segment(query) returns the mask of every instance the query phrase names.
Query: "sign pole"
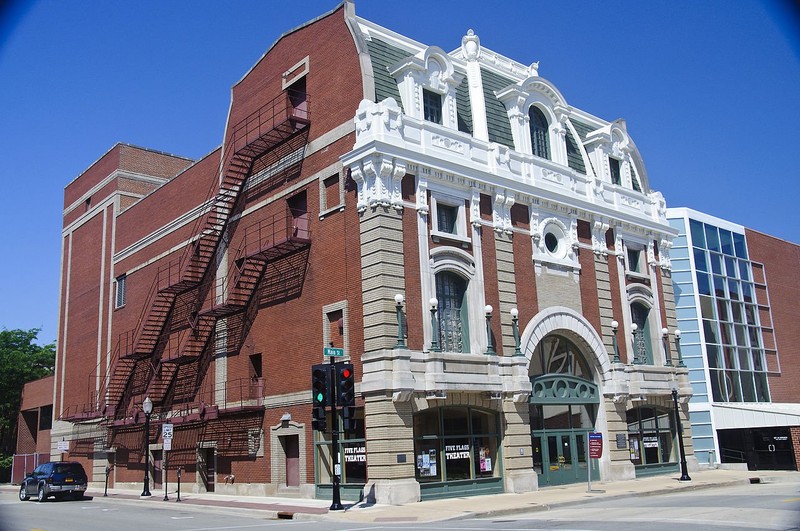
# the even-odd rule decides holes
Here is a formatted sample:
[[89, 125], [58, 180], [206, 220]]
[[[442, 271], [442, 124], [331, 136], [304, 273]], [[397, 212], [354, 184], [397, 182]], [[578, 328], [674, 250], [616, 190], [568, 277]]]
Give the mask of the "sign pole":
[[587, 432], [587, 446], [586, 444], [587, 454], [588, 484], [588, 488], [587, 492], [591, 493], [594, 492], [599, 493], [606, 492], [603, 490], [594, 490], [592, 487], [592, 468], [593, 460], [598, 461], [602, 457], [603, 445], [603, 437], [601, 432]]
[[587, 492], [590, 493], [592, 492], [592, 461], [590, 455], [590, 449], [588, 444], [590, 432], [587, 432], [586, 456], [588, 472], [588, 488]]
[[330, 510], [343, 510], [344, 508], [341, 503], [340, 490], [341, 466], [339, 462], [339, 440], [338, 419], [336, 403], [337, 377], [335, 367], [336, 365], [335, 358], [332, 354], [330, 358], [331, 372], [331, 383], [330, 387], [332, 419], [331, 428], [332, 452], [333, 476], [333, 496]]

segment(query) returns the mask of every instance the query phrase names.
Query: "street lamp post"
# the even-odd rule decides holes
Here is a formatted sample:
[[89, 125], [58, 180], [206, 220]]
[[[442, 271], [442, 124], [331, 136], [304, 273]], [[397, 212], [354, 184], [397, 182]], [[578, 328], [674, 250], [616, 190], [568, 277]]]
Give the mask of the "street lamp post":
[[145, 415], [144, 440], [145, 465], [144, 476], [144, 487], [141, 496], [144, 497], [152, 496], [149, 487], [149, 432], [150, 418], [153, 408], [153, 404], [149, 396], [143, 400], [142, 408]]
[[438, 339], [439, 335], [439, 330], [438, 321], [436, 317], [436, 313], [438, 308], [438, 300], [434, 297], [429, 300], [429, 303], [431, 315], [431, 340], [430, 351], [435, 352], [440, 352], [441, 350]]
[[405, 336], [403, 328], [403, 310], [404, 296], [401, 294], [396, 294], [394, 298], [396, 305], [397, 322], [398, 326], [397, 335], [397, 344], [395, 345], [395, 349], [407, 349], [407, 346], [405, 342]]
[[510, 312], [512, 320], [512, 328], [514, 337], [515, 345], [514, 356], [521, 356], [522, 354], [520, 347], [520, 342], [518, 324], [518, 309], [515, 307], [511, 308]]
[[619, 348], [618, 349], [617, 333], [619, 325], [618, 321], [612, 320], [611, 324], [612, 332], [613, 354], [613, 363], [620, 363]]
[[497, 354], [493, 346], [492, 338], [491, 329], [490, 323], [493, 310], [492, 305], [486, 305], [485, 308], [486, 323], [487, 331], [487, 347], [486, 354], [492, 355]]
[[678, 388], [674, 381], [672, 384], [672, 396], [674, 408], [674, 412], [679, 446], [681, 473], [680, 481], [692, 481], [688, 474], [683, 437], [682, 423], [680, 419], [678, 401]]

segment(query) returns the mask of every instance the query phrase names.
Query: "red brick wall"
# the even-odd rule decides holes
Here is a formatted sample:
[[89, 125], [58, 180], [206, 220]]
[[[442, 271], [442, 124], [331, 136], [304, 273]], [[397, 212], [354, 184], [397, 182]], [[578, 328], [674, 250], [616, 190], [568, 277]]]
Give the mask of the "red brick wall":
[[795, 465], [796, 469], [800, 466], [800, 426], [794, 426], [790, 428], [790, 433], [793, 452]]
[[[71, 205], [78, 200], [91, 189], [118, 169], [155, 176], [167, 178], [172, 177], [192, 162], [188, 159], [124, 144], [116, 144], [97, 161], [92, 164], [89, 168], [65, 187], [64, 198], [64, 204], [65, 208]], [[108, 190], [93, 194], [92, 200], [95, 204], [108, 196]]]
[[[56, 402], [54, 406], [56, 418], [61, 412], [62, 406], [87, 403], [88, 397], [88, 386], [87, 375], [94, 373], [97, 363], [96, 357], [98, 345], [97, 337], [100, 297], [101, 270], [103, 259], [102, 249], [103, 237], [103, 213], [99, 213], [72, 232], [72, 252], [64, 255], [65, 267], [70, 266], [69, 283], [62, 285], [69, 299], [69, 309], [68, 320], [61, 330], [58, 344], [59, 348], [67, 348], [69, 352], [67, 363], [62, 359], [56, 375]], [[58, 402], [61, 392], [63, 383], [64, 404]]]
[[[519, 234], [515, 233], [513, 239], [513, 252], [517, 303], [520, 334], [522, 334], [527, 324], [539, 311], [538, 298], [536, 288], [537, 281], [532, 259], [533, 253], [531, 237], [525, 234]], [[514, 226], [529, 230], [529, 212], [527, 208], [521, 205], [513, 205], [512, 210], [512, 222]]]
[[[630, 333], [625, 330], [622, 305], [623, 301], [618, 278], [620, 263], [618, 258], [614, 255], [609, 253], [607, 260], [609, 272], [610, 287], [614, 320], [618, 321], [619, 327], [617, 334], [617, 343], [621, 361], [624, 363], [628, 363], [627, 343], [625, 340], [625, 334]], [[609, 229], [606, 233], [606, 242], [607, 248], [611, 251], [615, 251], [615, 237], [613, 229]]]
[[[420, 258], [419, 245], [417, 231], [419, 215], [415, 208], [406, 208], [403, 212], [403, 249], [406, 274], [405, 279], [405, 293], [406, 301], [404, 307], [408, 334], [407, 345], [410, 349], [421, 351], [424, 347], [423, 326], [423, 319], [430, 319], [429, 306], [427, 302], [421, 300]], [[417, 179], [412, 175], [405, 175], [404, 180], [404, 189], [411, 193], [403, 198], [408, 201], [414, 201], [414, 191]]]
[[[116, 251], [120, 251], [185, 213], [198, 206], [208, 198], [211, 187], [217, 183], [220, 159], [220, 150], [216, 149], [193, 166], [169, 182], [160, 187], [158, 192], [142, 199], [135, 205], [119, 215], [118, 219]], [[170, 238], [169, 245], [180, 238], [187, 238], [195, 223], [191, 223], [179, 232], [177, 238]], [[134, 265], [143, 259], [138, 256], [130, 262]], [[146, 253], [156, 254], [162, 250], [148, 249]]]
[[252, 69], [245, 78], [233, 87], [233, 103], [228, 122], [227, 137], [233, 127], [243, 119], [282, 92], [280, 76], [309, 54], [309, 72], [306, 77], [307, 89], [310, 103], [311, 139], [317, 138], [334, 127], [352, 120], [359, 103], [365, 96], [362, 91], [361, 70], [353, 40], [344, 20], [344, 9], [341, 7], [331, 14], [281, 38], [265, 56]]
[[591, 250], [592, 245], [591, 228], [588, 222], [579, 219], [577, 230], [578, 239], [581, 244], [590, 248], [582, 248], [578, 251], [579, 255], [579, 262], [581, 266], [580, 277], [580, 286], [582, 314], [601, 337], [602, 335], [597, 285], [597, 277], [594, 260], [594, 254]]
[[797, 280], [797, 273], [800, 268], [800, 246], [759, 232], [747, 229], [746, 238], [751, 261], [763, 263], [767, 287], [767, 293], [757, 289], [758, 304], [767, 304], [764, 295], [768, 295], [781, 370], [780, 374], [771, 374], [768, 379], [772, 402], [800, 402], [800, 389], [797, 384], [800, 379], [800, 329], [797, 325], [800, 320], [800, 284]]

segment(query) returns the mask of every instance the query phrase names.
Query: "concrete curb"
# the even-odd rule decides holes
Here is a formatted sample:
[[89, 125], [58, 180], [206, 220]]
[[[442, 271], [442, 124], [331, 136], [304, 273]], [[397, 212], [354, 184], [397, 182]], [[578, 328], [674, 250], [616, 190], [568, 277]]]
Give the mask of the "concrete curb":
[[589, 499], [585, 498], [540, 504], [531, 506], [472, 512], [464, 515], [457, 515], [443, 520], [459, 520], [477, 518], [491, 518], [501, 516], [505, 516], [527, 512], [539, 512], [585, 504], [592, 501], [607, 500], [635, 497], [644, 497], [680, 493], [686, 491], [702, 490], [723, 487], [750, 484], [748, 479], [738, 479], [718, 483], [687, 485], [677, 488], [666, 488], [632, 493], [628, 492], [615, 494], [608, 494]]

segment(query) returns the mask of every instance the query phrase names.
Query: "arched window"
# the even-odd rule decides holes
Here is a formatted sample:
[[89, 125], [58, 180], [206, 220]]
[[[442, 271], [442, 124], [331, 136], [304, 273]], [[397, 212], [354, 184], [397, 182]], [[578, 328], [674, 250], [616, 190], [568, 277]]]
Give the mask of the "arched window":
[[468, 310], [466, 297], [467, 285], [467, 280], [450, 271], [445, 271], [436, 274], [436, 297], [438, 301], [438, 319], [440, 338], [440, 343], [442, 350], [452, 352], [462, 352], [469, 351]]
[[544, 338], [537, 346], [531, 361], [531, 375], [536, 376], [550, 374], [565, 374], [582, 378], [589, 381], [593, 380], [591, 371], [583, 355], [576, 345], [563, 336], [552, 334]]
[[530, 128], [533, 155], [547, 159], [550, 159], [548, 122], [542, 111], [533, 105], [529, 110]]
[[653, 364], [653, 351], [649, 318], [650, 308], [639, 302], [633, 302], [631, 305], [631, 316], [633, 323], [637, 325], [637, 329], [634, 335], [633, 347], [634, 355], [634, 363], [643, 364]]

